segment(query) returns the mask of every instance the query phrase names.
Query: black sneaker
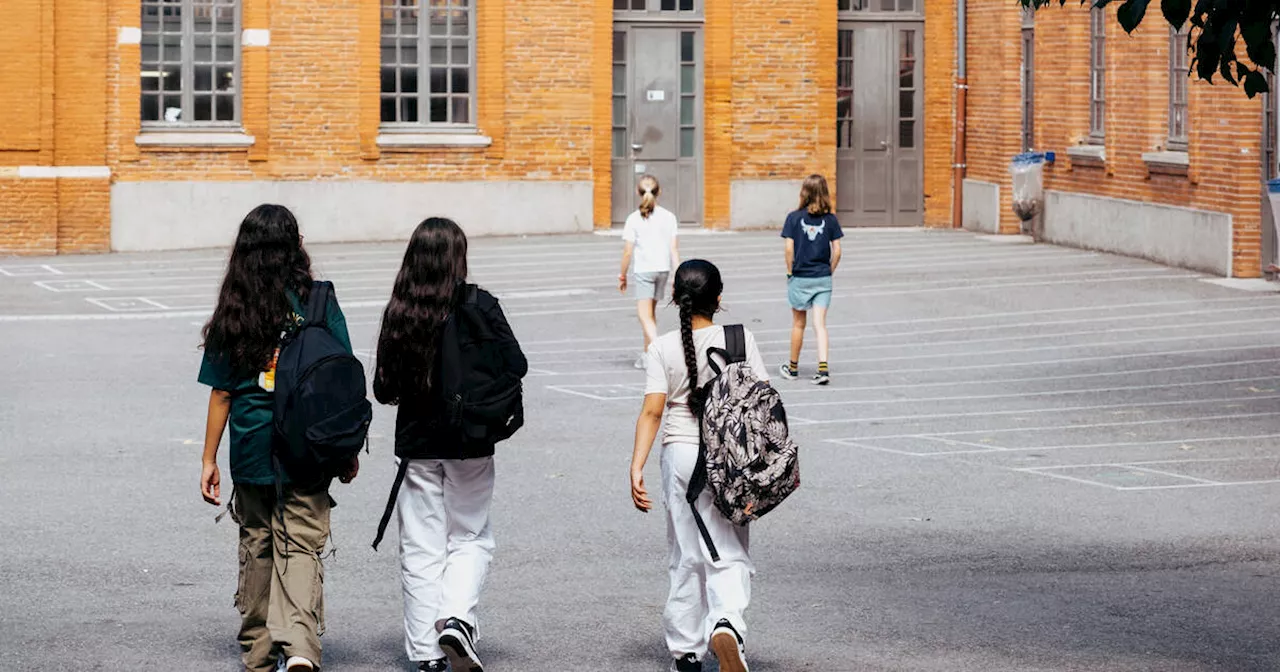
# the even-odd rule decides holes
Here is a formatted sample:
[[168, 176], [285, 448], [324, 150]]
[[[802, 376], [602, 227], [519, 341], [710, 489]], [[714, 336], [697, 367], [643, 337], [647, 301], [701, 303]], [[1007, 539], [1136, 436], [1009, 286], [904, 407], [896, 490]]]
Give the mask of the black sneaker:
[[786, 379], [794, 380], [799, 377], [798, 370], [792, 370], [789, 363], [785, 363], [780, 366], [779, 372]]
[[814, 385], [823, 386], [829, 385], [830, 381], [829, 372], [819, 372], [813, 377], [812, 382]]
[[447, 656], [452, 672], [483, 672], [483, 668], [475, 649], [474, 640], [474, 629], [468, 624], [456, 618], [449, 618], [442, 625], [438, 641]]
[[728, 620], [721, 618], [712, 632], [710, 648], [715, 654], [719, 662], [721, 672], [749, 672], [745, 657], [744, 642], [742, 638]]
[[670, 672], [702, 672], [702, 664], [694, 653], [689, 653], [680, 658], [674, 659], [670, 668]]
[[440, 659], [421, 662], [418, 667], [419, 672], [447, 672], [448, 668], [448, 658], [440, 658]]

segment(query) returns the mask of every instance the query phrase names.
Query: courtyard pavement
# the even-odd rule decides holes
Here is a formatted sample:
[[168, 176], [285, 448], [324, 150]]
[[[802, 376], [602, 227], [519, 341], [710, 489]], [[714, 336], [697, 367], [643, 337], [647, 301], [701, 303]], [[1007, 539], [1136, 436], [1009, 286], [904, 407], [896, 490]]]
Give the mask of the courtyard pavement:
[[[955, 232], [851, 230], [831, 315], [833, 385], [778, 381], [802, 452], [802, 489], [752, 530], [756, 568], [748, 648], [753, 671], [1239, 671], [1280, 669], [1280, 445], [1280, 295], [1217, 285], [1208, 276], [1131, 259]], [[207, 390], [196, 384], [201, 324], [212, 306], [226, 252], [200, 252], [0, 260], [0, 670], [237, 670], [236, 526], [200, 500], [197, 485]], [[639, 515], [629, 502], [627, 470], [643, 375], [631, 368], [639, 346], [632, 302], [615, 291], [619, 239], [588, 236], [473, 240], [473, 277], [500, 296], [530, 359], [527, 429], [499, 448], [494, 520], [499, 547], [481, 607], [481, 654], [492, 671], [665, 670], [660, 614], [666, 591], [663, 514]], [[375, 553], [369, 546], [392, 476], [392, 409], [379, 408], [360, 478], [333, 490], [335, 556], [327, 563], [325, 659], [329, 670], [405, 670], [395, 543]], [[743, 322], [755, 332], [770, 365], [784, 360], [789, 329], [780, 243], [773, 233], [687, 236], [681, 252], [715, 261], [726, 274], [724, 322]], [[379, 316], [404, 248], [398, 244], [311, 246], [317, 275], [334, 280], [360, 355], [370, 358]], [[675, 311], [663, 308], [660, 326], [675, 329]], [[646, 481], [658, 483], [656, 452]], [[801, 367], [812, 374], [812, 349]]]

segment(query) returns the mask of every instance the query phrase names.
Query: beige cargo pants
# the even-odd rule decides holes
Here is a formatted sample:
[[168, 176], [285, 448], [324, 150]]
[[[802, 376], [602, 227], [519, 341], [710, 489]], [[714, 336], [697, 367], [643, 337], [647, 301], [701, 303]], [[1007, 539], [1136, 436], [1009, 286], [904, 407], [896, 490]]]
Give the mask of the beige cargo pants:
[[242, 616], [242, 625], [238, 638], [245, 668], [253, 672], [270, 672], [275, 669], [277, 656], [301, 656], [321, 665], [320, 635], [324, 632], [323, 572], [321, 555], [329, 537], [331, 501], [327, 481], [305, 488], [285, 487], [283, 513], [278, 509], [276, 486], [235, 485], [232, 512], [239, 525], [239, 579], [235, 603]]

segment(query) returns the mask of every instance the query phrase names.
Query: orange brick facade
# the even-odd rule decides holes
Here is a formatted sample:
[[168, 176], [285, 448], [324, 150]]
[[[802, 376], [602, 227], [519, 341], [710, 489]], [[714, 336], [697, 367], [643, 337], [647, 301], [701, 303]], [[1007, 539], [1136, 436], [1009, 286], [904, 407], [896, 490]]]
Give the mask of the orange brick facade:
[[[240, 47], [240, 122], [249, 141], [238, 146], [149, 145], [140, 118], [140, 0], [33, 0], [15, 5], [0, 33], [0, 254], [77, 252], [225, 244], [226, 232], [183, 221], [184, 209], [201, 211], [249, 198], [349, 201], [356, 187], [426, 189], [404, 197], [403, 223], [360, 231], [335, 224], [320, 232], [320, 240], [397, 239], [416, 216], [442, 211], [463, 218], [467, 203], [448, 204], [451, 185], [464, 185], [484, 201], [510, 198], [513, 220], [523, 206], [543, 211], [565, 202], [565, 211], [545, 213], [533, 230], [587, 230], [611, 224], [611, 64], [615, 17], [613, 0], [475, 0], [475, 127], [487, 142], [463, 146], [395, 146], [380, 142], [381, 1], [240, 0], [240, 29], [270, 36]], [[1166, 135], [1168, 39], [1157, 19], [1131, 39], [1109, 21], [1106, 162], [1100, 166], [1074, 165], [1065, 151], [1089, 131], [1089, 12], [1072, 7], [1041, 10], [1036, 18], [1035, 148], [1056, 151], [1061, 159], [1047, 172], [1048, 189], [1184, 207], [1230, 215], [1233, 276], [1258, 276], [1261, 270], [1259, 189], [1261, 104], [1228, 87], [1191, 86], [1189, 168], [1186, 175], [1154, 174], [1143, 159]], [[836, 0], [708, 0], [693, 25], [701, 32], [701, 225], [717, 229], [740, 225], [734, 190], [775, 184], [779, 213], [792, 207], [792, 185], [811, 172], [836, 173], [836, 57], [839, 14]], [[1010, 234], [1019, 227], [1010, 206], [1008, 159], [1021, 150], [1020, 15], [1010, 0], [969, 0], [968, 178], [1000, 186], [997, 230]], [[949, 227], [953, 218], [956, 3], [924, 0], [923, 7], [923, 201], [926, 226]], [[171, 189], [185, 194], [158, 212], [156, 241], [146, 235], [146, 199]], [[518, 233], [497, 218], [483, 233]], [[562, 193], [543, 205], [538, 193]], [[232, 224], [238, 213], [218, 212]], [[484, 191], [495, 183], [510, 191]]]

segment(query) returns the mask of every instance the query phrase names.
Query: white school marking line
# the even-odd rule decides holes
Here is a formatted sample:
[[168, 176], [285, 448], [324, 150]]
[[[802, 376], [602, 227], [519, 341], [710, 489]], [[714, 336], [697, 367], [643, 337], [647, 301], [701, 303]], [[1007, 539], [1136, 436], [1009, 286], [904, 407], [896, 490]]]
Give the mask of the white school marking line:
[[842, 418], [811, 421], [817, 425], [854, 425], [858, 424], [988, 417], [1015, 416], [1048, 413], [1066, 413], [1092, 411], [1123, 410], [1180, 406], [1199, 404], [1221, 404], [1278, 400], [1280, 395], [1255, 395], [1250, 396], [1151, 402], [1147, 402], [1060, 407], [1045, 407], [1022, 409], [954, 413], [914, 414], [860, 418]]
[[[1259, 412], [1253, 413], [1211, 415], [1136, 421], [1121, 421], [1105, 423], [1080, 424], [1030, 427], [1020, 427], [906, 434], [869, 436], [851, 440], [871, 441], [890, 439], [912, 439], [1004, 433], [1056, 431], [1158, 425], [1184, 422], [1233, 420], [1280, 416], [1280, 412]], [[1011, 448], [1003, 447], [998, 449], [984, 450], [937, 452], [929, 454], [948, 455], [1048, 450], [1059, 449], [1054, 447], [1039, 447]], [[839, 443], [841, 439], [827, 439], [826, 441]], [[1145, 445], [1145, 443], [1138, 443], [1132, 445]]]
[[1224, 463], [1237, 462], [1262, 461], [1280, 461], [1280, 455], [1271, 455], [1267, 456], [1244, 456], [1213, 458], [1166, 459], [1156, 460], [1129, 461], [1102, 463], [1055, 465], [1047, 466], [1021, 467], [1010, 467], [1016, 471], [1032, 472], [1046, 470], [1095, 468], [1114, 467], [1137, 467], [1147, 465], [1188, 464]]
[[1268, 381], [1273, 382], [1280, 382], [1280, 373], [1268, 376], [1209, 380], [1175, 383], [1094, 388], [1085, 388], [984, 395], [969, 395], [938, 397], [880, 399], [866, 400], [842, 400], [832, 401], [787, 403], [788, 407], [812, 407], [858, 405], [875, 405], [933, 403], [960, 401], [987, 401], [1009, 399], [1018, 399], [1030, 397], [1059, 396], [1082, 394], [1103, 394], [1115, 392], [1184, 388]]
[[[824, 439], [822, 442], [894, 453], [916, 457], [947, 457], [959, 455], [976, 455], [1008, 453], [1142, 447], [1151, 446], [1193, 444], [1280, 439], [1280, 434], [1272, 434], [1187, 438], [1168, 440], [1119, 442], [1021, 447], [1009, 447], [991, 446], [942, 438], [930, 435], [906, 435], [894, 437], [846, 438]], [[868, 442], [887, 438], [899, 439], [903, 438], [936, 441], [955, 444], [970, 445], [980, 449], [972, 450], [916, 452], [893, 449], [872, 445]], [[1032, 467], [1021, 467], [1018, 469], [1029, 469]], [[1047, 465], [1039, 468], [1053, 468]], [[986, 464], [974, 462], [971, 464]]]

